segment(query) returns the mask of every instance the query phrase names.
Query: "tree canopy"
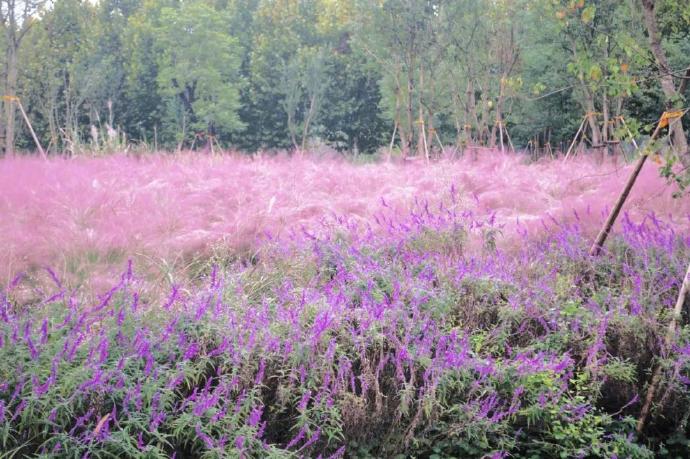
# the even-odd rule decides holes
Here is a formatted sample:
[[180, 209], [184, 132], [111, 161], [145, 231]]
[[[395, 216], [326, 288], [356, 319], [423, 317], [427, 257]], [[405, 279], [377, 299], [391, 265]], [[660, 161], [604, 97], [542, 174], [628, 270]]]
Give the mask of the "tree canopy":
[[[372, 152], [391, 143], [406, 155], [425, 155], [442, 145], [566, 149], [577, 132], [591, 149], [641, 135], [663, 110], [687, 106], [690, 59], [690, 4], [681, 0], [381, 0], [157, 0], [56, 0], [52, 2], [28, 2], [25, 11], [12, 1], [0, 1], [2, 40], [6, 50], [2, 57], [4, 95], [19, 96], [41, 141], [52, 151], [74, 151], [80, 146], [111, 142], [118, 146], [142, 144], [164, 149], [201, 147], [210, 137], [227, 147], [250, 152], [262, 149], [305, 148], [321, 144], [349, 152]], [[33, 149], [33, 141], [17, 115], [15, 103], [4, 99], [1, 124], [6, 149]], [[677, 156], [686, 162], [687, 139], [682, 120], [674, 124], [672, 134]]]

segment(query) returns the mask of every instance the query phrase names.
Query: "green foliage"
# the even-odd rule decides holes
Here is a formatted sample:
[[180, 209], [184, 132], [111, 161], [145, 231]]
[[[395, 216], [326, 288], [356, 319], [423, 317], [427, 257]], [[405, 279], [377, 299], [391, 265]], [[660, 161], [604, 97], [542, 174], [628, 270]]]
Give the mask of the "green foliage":
[[[243, 125], [238, 117], [240, 80], [238, 74], [240, 58], [237, 40], [226, 33], [225, 26], [230, 17], [229, 12], [217, 9], [203, 1], [182, 2], [178, 7], [163, 7], [154, 22], [153, 33], [158, 64], [157, 81], [162, 94], [169, 97], [176, 116], [184, 118], [180, 123], [188, 122], [191, 129], [213, 132], [217, 131], [232, 132], [242, 129]], [[184, 126], [180, 126], [183, 133]]]
[[[223, 145], [249, 151], [327, 145], [339, 151], [372, 153], [392, 142], [394, 151], [409, 155], [451, 144], [499, 146], [499, 125], [506, 127], [514, 144], [518, 147], [548, 145], [565, 151], [586, 113], [594, 113], [597, 135], [586, 128], [589, 145], [606, 140], [620, 140], [627, 152], [632, 151], [631, 139], [641, 135], [633, 126], [655, 122], [665, 102], [637, 3], [608, 0], [507, 0], [489, 3], [477, 0], [422, 2], [407, 0], [366, 1], [322, 0], [181, 1], [111, 0], [94, 3], [77, 0], [58, 0], [44, 11], [27, 33], [19, 54], [19, 91], [42, 142], [55, 151], [113, 150], [123, 144], [139, 143], [141, 148], [205, 147], [205, 135], [214, 135]], [[690, 64], [689, 11], [683, 1], [657, 1], [656, 19], [670, 67], [680, 72]], [[33, 142], [24, 128], [18, 145], [30, 149]], [[672, 101], [679, 107], [688, 96], [687, 88]], [[667, 167], [666, 174], [683, 187], [688, 177], [674, 177]], [[621, 116], [631, 128], [632, 136], [619, 121]], [[673, 80], [678, 87], [682, 83], [679, 72]], [[681, 151], [678, 159], [688, 163]]]

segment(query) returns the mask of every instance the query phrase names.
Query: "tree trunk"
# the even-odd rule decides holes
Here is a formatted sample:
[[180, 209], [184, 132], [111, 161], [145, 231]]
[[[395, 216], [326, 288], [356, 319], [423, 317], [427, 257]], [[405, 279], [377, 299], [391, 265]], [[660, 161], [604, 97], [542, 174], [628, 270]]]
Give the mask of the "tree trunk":
[[507, 76], [503, 75], [500, 81], [499, 92], [496, 105], [496, 113], [494, 125], [491, 134], [490, 145], [493, 149], [496, 145], [497, 136], [500, 136], [501, 151], [504, 152], [503, 125], [503, 113], [505, 98], [505, 83]]
[[463, 128], [462, 123], [460, 119], [459, 112], [460, 103], [456, 88], [454, 86], [452, 93], [454, 123], [456, 131], [456, 145], [461, 146], [463, 143]]
[[[16, 103], [11, 100], [5, 100], [5, 153], [10, 154], [14, 153], [15, 134]], [[17, 48], [10, 43], [6, 52], [7, 63], [6, 61], [7, 71], [5, 91], [7, 96], [16, 96], [17, 82]]]
[[602, 134], [597, 121], [597, 115], [595, 111], [594, 97], [590, 90], [584, 85], [585, 101], [585, 105], [587, 112], [586, 116], [590, 128], [591, 136], [591, 142], [596, 161], [600, 163], [603, 161], [603, 151]]
[[[661, 73], [660, 82], [663, 92], [666, 98], [667, 108], [671, 108], [680, 96], [676, 89], [666, 55], [662, 48], [656, 20], [654, 0], [642, 0], [642, 4], [644, 16], [644, 20], [648, 35], [651, 50]], [[681, 160], [686, 167], [690, 166], [690, 155], [681, 119], [675, 120], [671, 128], [674, 146], [681, 155]]]
[[412, 102], [414, 86], [414, 77], [413, 58], [410, 52], [408, 55], [407, 82], [407, 104], [406, 108], [407, 118], [407, 126], [406, 131], [407, 137], [403, 149], [403, 157], [406, 157], [410, 154], [412, 147], [414, 132], [413, 100]]
[[604, 89], [602, 97], [603, 128], [602, 133], [602, 142], [605, 146], [603, 150], [606, 154], [609, 154], [609, 139], [610, 141], [609, 132], [610, 125], [609, 121], [610, 115], [609, 116], [608, 98], [606, 93], [606, 89]]
[[467, 109], [466, 112], [467, 118], [465, 124], [465, 132], [468, 144], [468, 145], [473, 144], [475, 139], [472, 138], [471, 128], [467, 130], [467, 126], [471, 124], [469, 120], [471, 118], [477, 131], [477, 136], [479, 131], [479, 120], [477, 111], [476, 106], [476, 100], [473, 82], [471, 78], [468, 78], [468, 83], [466, 93], [466, 105]]
[[417, 156], [423, 156], [428, 159], [428, 155], [425, 149], [425, 145], [426, 137], [424, 120], [423, 109], [424, 77], [423, 68], [420, 61], [419, 76], [418, 95], [419, 99], [418, 104], [418, 118], [416, 122], [418, 125], [418, 129]]
[[303, 129], [301, 143], [301, 150], [305, 152], [306, 144], [308, 137], [310, 125], [316, 111], [317, 97], [315, 94], [312, 94], [310, 98], [310, 104], [304, 124]]

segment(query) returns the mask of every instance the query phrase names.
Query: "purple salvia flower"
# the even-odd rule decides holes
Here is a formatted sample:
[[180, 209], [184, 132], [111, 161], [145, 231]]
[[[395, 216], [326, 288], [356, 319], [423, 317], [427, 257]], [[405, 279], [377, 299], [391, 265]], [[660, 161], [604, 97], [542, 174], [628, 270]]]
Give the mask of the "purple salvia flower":
[[45, 345], [47, 341], [48, 335], [48, 320], [44, 319], [41, 326], [41, 336], [40, 343], [41, 345]]
[[11, 419], [13, 423], [17, 417], [21, 415], [22, 411], [23, 412], [27, 405], [27, 400], [23, 399], [19, 404], [16, 409], [14, 414]]
[[300, 451], [305, 449], [312, 445], [318, 441], [320, 437], [321, 429], [317, 428], [314, 434], [310, 436], [310, 437], [300, 449]]
[[260, 359], [259, 369], [255, 378], [255, 383], [256, 385], [260, 385], [263, 381], [266, 364], [264, 359]]
[[198, 438], [202, 440], [208, 449], [212, 449], [214, 448], [214, 444], [213, 439], [203, 432], [199, 423], [197, 423], [195, 427], [195, 431]]
[[306, 428], [307, 428], [306, 424], [301, 427], [296, 436], [292, 438], [285, 448], [289, 449], [293, 447], [303, 440], [306, 435]]
[[331, 459], [338, 459], [344, 456], [346, 450], [346, 446], [342, 446], [332, 455], [328, 458]]
[[264, 407], [258, 406], [254, 408], [253, 408], [249, 416], [248, 421], [248, 425], [252, 427], [255, 427], [260, 422], [263, 412], [263, 408]]
[[26, 338], [27, 347], [29, 348], [31, 357], [32, 360], [36, 360], [40, 354], [40, 353], [36, 348], [33, 343], [33, 342], [30, 337]]
[[179, 288], [177, 285], [173, 285], [171, 294], [167, 302], [164, 304], [163, 309], [167, 311], [171, 308], [178, 297], [178, 292]]
[[196, 342], [192, 342], [187, 348], [183, 357], [185, 361], [186, 360], [190, 360], [194, 358], [198, 355], [199, 351], [199, 346]]
[[306, 409], [309, 401], [311, 397], [311, 391], [307, 390], [303, 395], [300, 400], [300, 401], [297, 406], [297, 409], [302, 412]]

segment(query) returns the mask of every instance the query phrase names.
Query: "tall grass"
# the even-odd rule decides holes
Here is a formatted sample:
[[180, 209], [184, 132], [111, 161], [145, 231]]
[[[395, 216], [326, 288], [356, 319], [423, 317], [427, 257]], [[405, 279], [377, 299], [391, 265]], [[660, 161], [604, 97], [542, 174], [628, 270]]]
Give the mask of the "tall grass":
[[[383, 203], [400, 217], [407, 214], [417, 198], [436, 206], [453, 189], [458, 197], [454, 207], [484, 217], [493, 215], [506, 236], [497, 240], [507, 245], [516, 243], [514, 228], [540, 233], [543, 220], [573, 221], [578, 216], [585, 232], [599, 224], [604, 209], [618, 192], [630, 169], [624, 165], [597, 165], [585, 159], [526, 164], [520, 156], [504, 156], [494, 152], [483, 152], [478, 160], [441, 161], [427, 166], [384, 163], [357, 165], [333, 158], [241, 156], [212, 157], [201, 155], [112, 156], [100, 158], [53, 159], [47, 162], [25, 157], [0, 158], [0, 285], [7, 285], [20, 271], [40, 272], [41, 266], [51, 266], [67, 284], [92, 283], [95, 290], [103, 289], [128, 259], [133, 259], [141, 272], [157, 272], [157, 282], [179, 281], [180, 272], [195, 275], [200, 262], [217, 252], [251, 253], [267, 235], [286, 236], [302, 229], [319, 230], [324, 218], [344, 217], [372, 224]], [[626, 208], [637, 219], [652, 210], [681, 230], [688, 230], [690, 205], [687, 200], [673, 200], [654, 165], [645, 169]]]

